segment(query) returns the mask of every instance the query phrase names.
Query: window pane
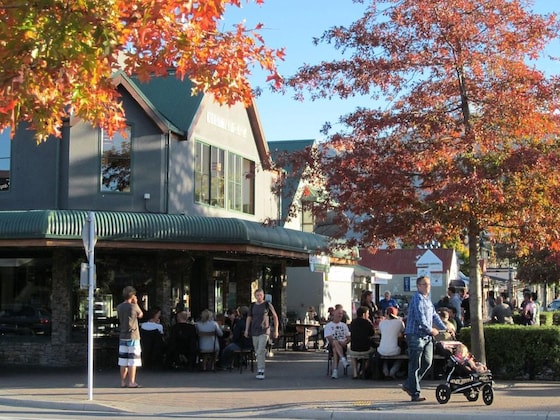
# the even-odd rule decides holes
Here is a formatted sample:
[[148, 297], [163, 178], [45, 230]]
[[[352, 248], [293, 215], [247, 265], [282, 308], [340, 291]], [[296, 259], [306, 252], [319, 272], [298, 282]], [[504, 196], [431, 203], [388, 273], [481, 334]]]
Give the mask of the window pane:
[[225, 152], [224, 150], [212, 147], [211, 150], [211, 198], [210, 205], [224, 208], [225, 182]]
[[10, 177], [11, 155], [11, 140], [10, 138], [11, 130], [7, 128], [0, 133], [0, 191], [5, 191], [9, 190], [10, 184]]
[[204, 203], [208, 204], [210, 199], [210, 146], [199, 142], [195, 143], [195, 202]]
[[255, 163], [246, 159], [243, 159], [243, 213], [254, 214], [255, 211], [254, 206], [255, 196], [254, 198], [255, 186]]
[[119, 133], [115, 133], [113, 138], [109, 138], [104, 130], [101, 131], [102, 145], [101, 170], [101, 191], [124, 192], [129, 192], [131, 183], [131, 130], [129, 126], [126, 129], [126, 138]]
[[236, 211], [242, 211], [241, 189], [242, 185], [242, 170], [241, 157], [234, 154], [230, 152], [228, 162], [228, 209]]
[[254, 193], [255, 163], [219, 148], [210, 146], [197, 142], [195, 146], [195, 201], [230, 210], [254, 214]]

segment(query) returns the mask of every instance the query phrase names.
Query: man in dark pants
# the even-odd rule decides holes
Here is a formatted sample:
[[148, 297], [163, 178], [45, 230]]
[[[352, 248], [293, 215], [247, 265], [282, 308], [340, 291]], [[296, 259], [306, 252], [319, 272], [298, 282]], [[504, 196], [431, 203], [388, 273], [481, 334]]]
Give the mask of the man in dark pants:
[[428, 276], [419, 276], [416, 282], [417, 291], [409, 304], [405, 332], [409, 358], [408, 367], [408, 377], [406, 381], [402, 386], [403, 391], [409, 394], [412, 402], [417, 402], [426, 401], [425, 397], [420, 396], [420, 382], [425, 374], [432, 365], [433, 357], [433, 336], [437, 335], [439, 330], [445, 330], [451, 333], [451, 329], [447, 328], [438, 315], [430, 298], [431, 283]]

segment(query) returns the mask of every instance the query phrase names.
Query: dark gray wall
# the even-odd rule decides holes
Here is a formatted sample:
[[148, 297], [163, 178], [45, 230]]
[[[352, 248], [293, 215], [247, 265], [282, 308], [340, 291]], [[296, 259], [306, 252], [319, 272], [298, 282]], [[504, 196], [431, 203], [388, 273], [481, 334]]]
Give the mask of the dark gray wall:
[[33, 132], [22, 127], [16, 131], [16, 135], [11, 145], [10, 190], [0, 192], [0, 210], [56, 209], [58, 204], [58, 181], [60, 140], [52, 138], [45, 142], [37, 144]]
[[[63, 209], [166, 212], [167, 178], [167, 153], [166, 142], [167, 134], [162, 132], [126, 92], [122, 92], [124, 106], [127, 111], [127, 121], [131, 126], [133, 139], [131, 164], [132, 176], [131, 191], [125, 193], [101, 192], [100, 187], [100, 148], [99, 131], [88, 124], [79, 121], [71, 126], [64, 127], [62, 139], [50, 138], [45, 142], [37, 145], [32, 132], [23, 128], [18, 130], [12, 144], [10, 182], [10, 190], [0, 192], [0, 210]], [[143, 198], [147, 192], [151, 195], [149, 201]]]
[[[69, 187], [68, 208], [73, 209], [108, 210], [116, 211], [155, 212], [161, 212], [165, 211], [166, 148], [165, 143], [166, 134], [161, 132], [153, 122], [127, 93], [122, 90], [123, 100], [127, 122], [132, 128], [131, 192], [101, 192], [100, 187], [100, 149], [99, 130], [91, 128], [88, 124], [79, 124], [71, 128], [70, 154]], [[151, 198], [147, 200], [143, 199], [145, 193], [149, 193]]]

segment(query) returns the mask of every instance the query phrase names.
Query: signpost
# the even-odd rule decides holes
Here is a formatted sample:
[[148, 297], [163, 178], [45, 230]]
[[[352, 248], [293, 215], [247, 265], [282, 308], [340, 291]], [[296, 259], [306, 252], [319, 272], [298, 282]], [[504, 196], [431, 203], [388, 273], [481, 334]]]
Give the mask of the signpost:
[[88, 261], [88, 346], [88, 399], [93, 401], [93, 371], [94, 349], [93, 335], [94, 323], [94, 300], [95, 280], [94, 249], [96, 241], [95, 228], [95, 221], [94, 212], [89, 212], [88, 216], [84, 224], [82, 235], [85, 250]]

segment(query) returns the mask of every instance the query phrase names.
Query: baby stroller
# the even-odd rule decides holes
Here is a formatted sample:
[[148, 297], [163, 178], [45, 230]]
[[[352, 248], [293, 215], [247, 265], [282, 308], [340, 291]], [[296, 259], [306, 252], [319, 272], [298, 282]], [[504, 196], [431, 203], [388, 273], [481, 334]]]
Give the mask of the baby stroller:
[[446, 358], [447, 366], [447, 370], [446, 383], [438, 385], [436, 389], [436, 399], [441, 404], [445, 404], [450, 400], [451, 394], [463, 394], [467, 400], [473, 402], [478, 400], [479, 394], [482, 394], [482, 400], [487, 405], [491, 405], [494, 399], [493, 386], [493, 377], [491, 371], [486, 369], [482, 372], [478, 372], [467, 365], [463, 362], [456, 352], [458, 348], [463, 343], [456, 341], [441, 341], [436, 344], [436, 351]]

